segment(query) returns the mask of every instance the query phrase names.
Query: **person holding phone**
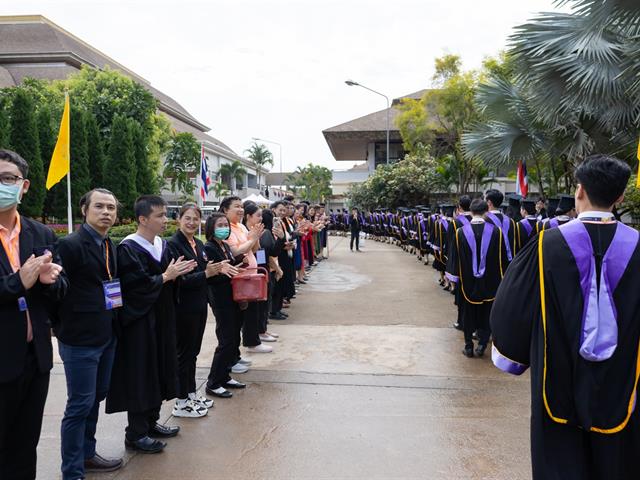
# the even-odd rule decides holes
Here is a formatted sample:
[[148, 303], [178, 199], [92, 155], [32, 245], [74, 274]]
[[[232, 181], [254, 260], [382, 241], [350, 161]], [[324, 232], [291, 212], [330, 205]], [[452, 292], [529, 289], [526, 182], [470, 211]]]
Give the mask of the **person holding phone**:
[[205, 416], [213, 405], [213, 401], [196, 393], [196, 362], [201, 346], [207, 320], [208, 306], [208, 279], [216, 275], [228, 273], [234, 269], [227, 260], [216, 262], [210, 261], [205, 252], [203, 242], [196, 237], [202, 216], [201, 209], [194, 203], [185, 203], [177, 214], [179, 229], [167, 242], [175, 258], [182, 257], [196, 262], [196, 267], [192, 272], [182, 276], [176, 300], [176, 311], [178, 315], [176, 328], [178, 363], [178, 395], [172, 414], [177, 417], [199, 418]]
[[[240, 271], [234, 265], [226, 274], [213, 276], [208, 279], [208, 299], [216, 320], [216, 335], [218, 343], [213, 358], [206, 386], [206, 393], [220, 398], [232, 398], [232, 393], [227, 389], [243, 389], [245, 385], [231, 378], [230, 374], [233, 366], [238, 362], [237, 353], [240, 342], [240, 334], [242, 326], [242, 314], [239, 304], [233, 300], [231, 278]], [[230, 233], [229, 221], [223, 213], [215, 212], [207, 218], [205, 229], [206, 242], [204, 250], [209, 261], [237, 264], [231, 249], [225, 242], [229, 237]], [[247, 367], [250, 362], [241, 360]]]

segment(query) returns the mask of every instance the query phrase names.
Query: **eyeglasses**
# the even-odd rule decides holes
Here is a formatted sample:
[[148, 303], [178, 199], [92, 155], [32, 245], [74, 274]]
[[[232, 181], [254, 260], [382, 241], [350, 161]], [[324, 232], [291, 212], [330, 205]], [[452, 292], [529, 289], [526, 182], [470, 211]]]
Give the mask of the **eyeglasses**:
[[14, 185], [20, 181], [24, 180], [24, 178], [19, 176], [14, 175], [4, 173], [6, 174], [0, 174], [0, 183], [6, 186], [10, 186]]

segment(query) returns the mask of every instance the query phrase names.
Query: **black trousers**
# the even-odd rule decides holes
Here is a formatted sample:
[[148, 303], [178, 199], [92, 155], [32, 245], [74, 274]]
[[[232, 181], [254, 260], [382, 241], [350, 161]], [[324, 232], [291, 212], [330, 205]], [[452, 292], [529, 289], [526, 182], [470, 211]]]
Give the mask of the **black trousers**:
[[259, 336], [260, 313], [259, 302], [249, 302], [247, 308], [243, 312], [242, 337], [243, 345], [246, 347], [253, 347], [261, 344]]
[[464, 337], [466, 346], [473, 346], [473, 334], [476, 330], [479, 338], [478, 344], [486, 347], [491, 333], [489, 321], [492, 303], [472, 304], [463, 299], [461, 307], [461, 315], [463, 326]]
[[353, 250], [354, 245], [354, 241], [355, 241], [356, 249], [359, 250], [359, 231], [351, 231], [350, 249]]
[[231, 379], [230, 374], [231, 367], [238, 361], [238, 348], [240, 344], [240, 334], [242, 326], [242, 313], [237, 305], [230, 307], [213, 308], [213, 310], [216, 320], [216, 334], [218, 341], [218, 345], [215, 351], [207, 383], [208, 387], [214, 389], [219, 388]]
[[266, 333], [267, 329], [268, 321], [268, 317], [269, 313], [273, 311], [273, 300], [276, 283], [275, 272], [270, 272], [269, 276], [268, 289], [268, 296], [266, 302], [259, 302], [259, 333]]
[[282, 310], [283, 306], [284, 293], [285, 287], [285, 280], [284, 275], [280, 280], [275, 283], [273, 288], [272, 299], [270, 310], [270, 313], [276, 313]]
[[128, 424], [125, 430], [127, 439], [131, 441], [136, 441], [148, 435], [152, 427], [153, 427], [160, 417], [160, 406], [141, 412], [127, 412]]
[[200, 352], [207, 319], [207, 309], [197, 313], [183, 313], [177, 312], [177, 320], [176, 324], [178, 364], [178, 377], [179, 383], [178, 398], [183, 399], [187, 398], [188, 394], [196, 391], [196, 383], [195, 379], [196, 371], [196, 363], [197, 357]]
[[40, 436], [45, 404], [48, 392], [50, 372], [42, 373], [38, 370], [35, 354], [30, 347], [24, 359], [24, 371], [18, 378], [9, 382], [0, 383], [0, 480], [31, 480], [36, 478], [36, 469], [37, 457], [36, 450]]

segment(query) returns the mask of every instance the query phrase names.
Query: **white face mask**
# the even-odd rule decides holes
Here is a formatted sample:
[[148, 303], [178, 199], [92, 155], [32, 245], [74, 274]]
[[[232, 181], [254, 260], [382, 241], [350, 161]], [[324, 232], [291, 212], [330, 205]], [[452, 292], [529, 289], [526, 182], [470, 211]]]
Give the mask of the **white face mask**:
[[0, 183], [0, 209], [4, 209], [12, 207], [20, 203], [21, 185], [5, 185]]

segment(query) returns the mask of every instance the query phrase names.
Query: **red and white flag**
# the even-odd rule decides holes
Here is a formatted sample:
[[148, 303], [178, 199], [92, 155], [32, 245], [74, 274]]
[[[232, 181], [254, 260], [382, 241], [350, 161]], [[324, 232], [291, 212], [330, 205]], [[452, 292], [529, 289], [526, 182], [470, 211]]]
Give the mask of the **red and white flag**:
[[207, 196], [208, 192], [208, 188], [211, 183], [211, 179], [209, 175], [208, 168], [205, 155], [205, 148], [203, 143], [201, 146], [201, 161], [200, 184], [200, 197], [203, 203], [206, 201]]
[[522, 197], [526, 197], [528, 193], [528, 178], [526, 166], [526, 163], [522, 161], [518, 161], [517, 166], [516, 191], [516, 193], [522, 196]]

